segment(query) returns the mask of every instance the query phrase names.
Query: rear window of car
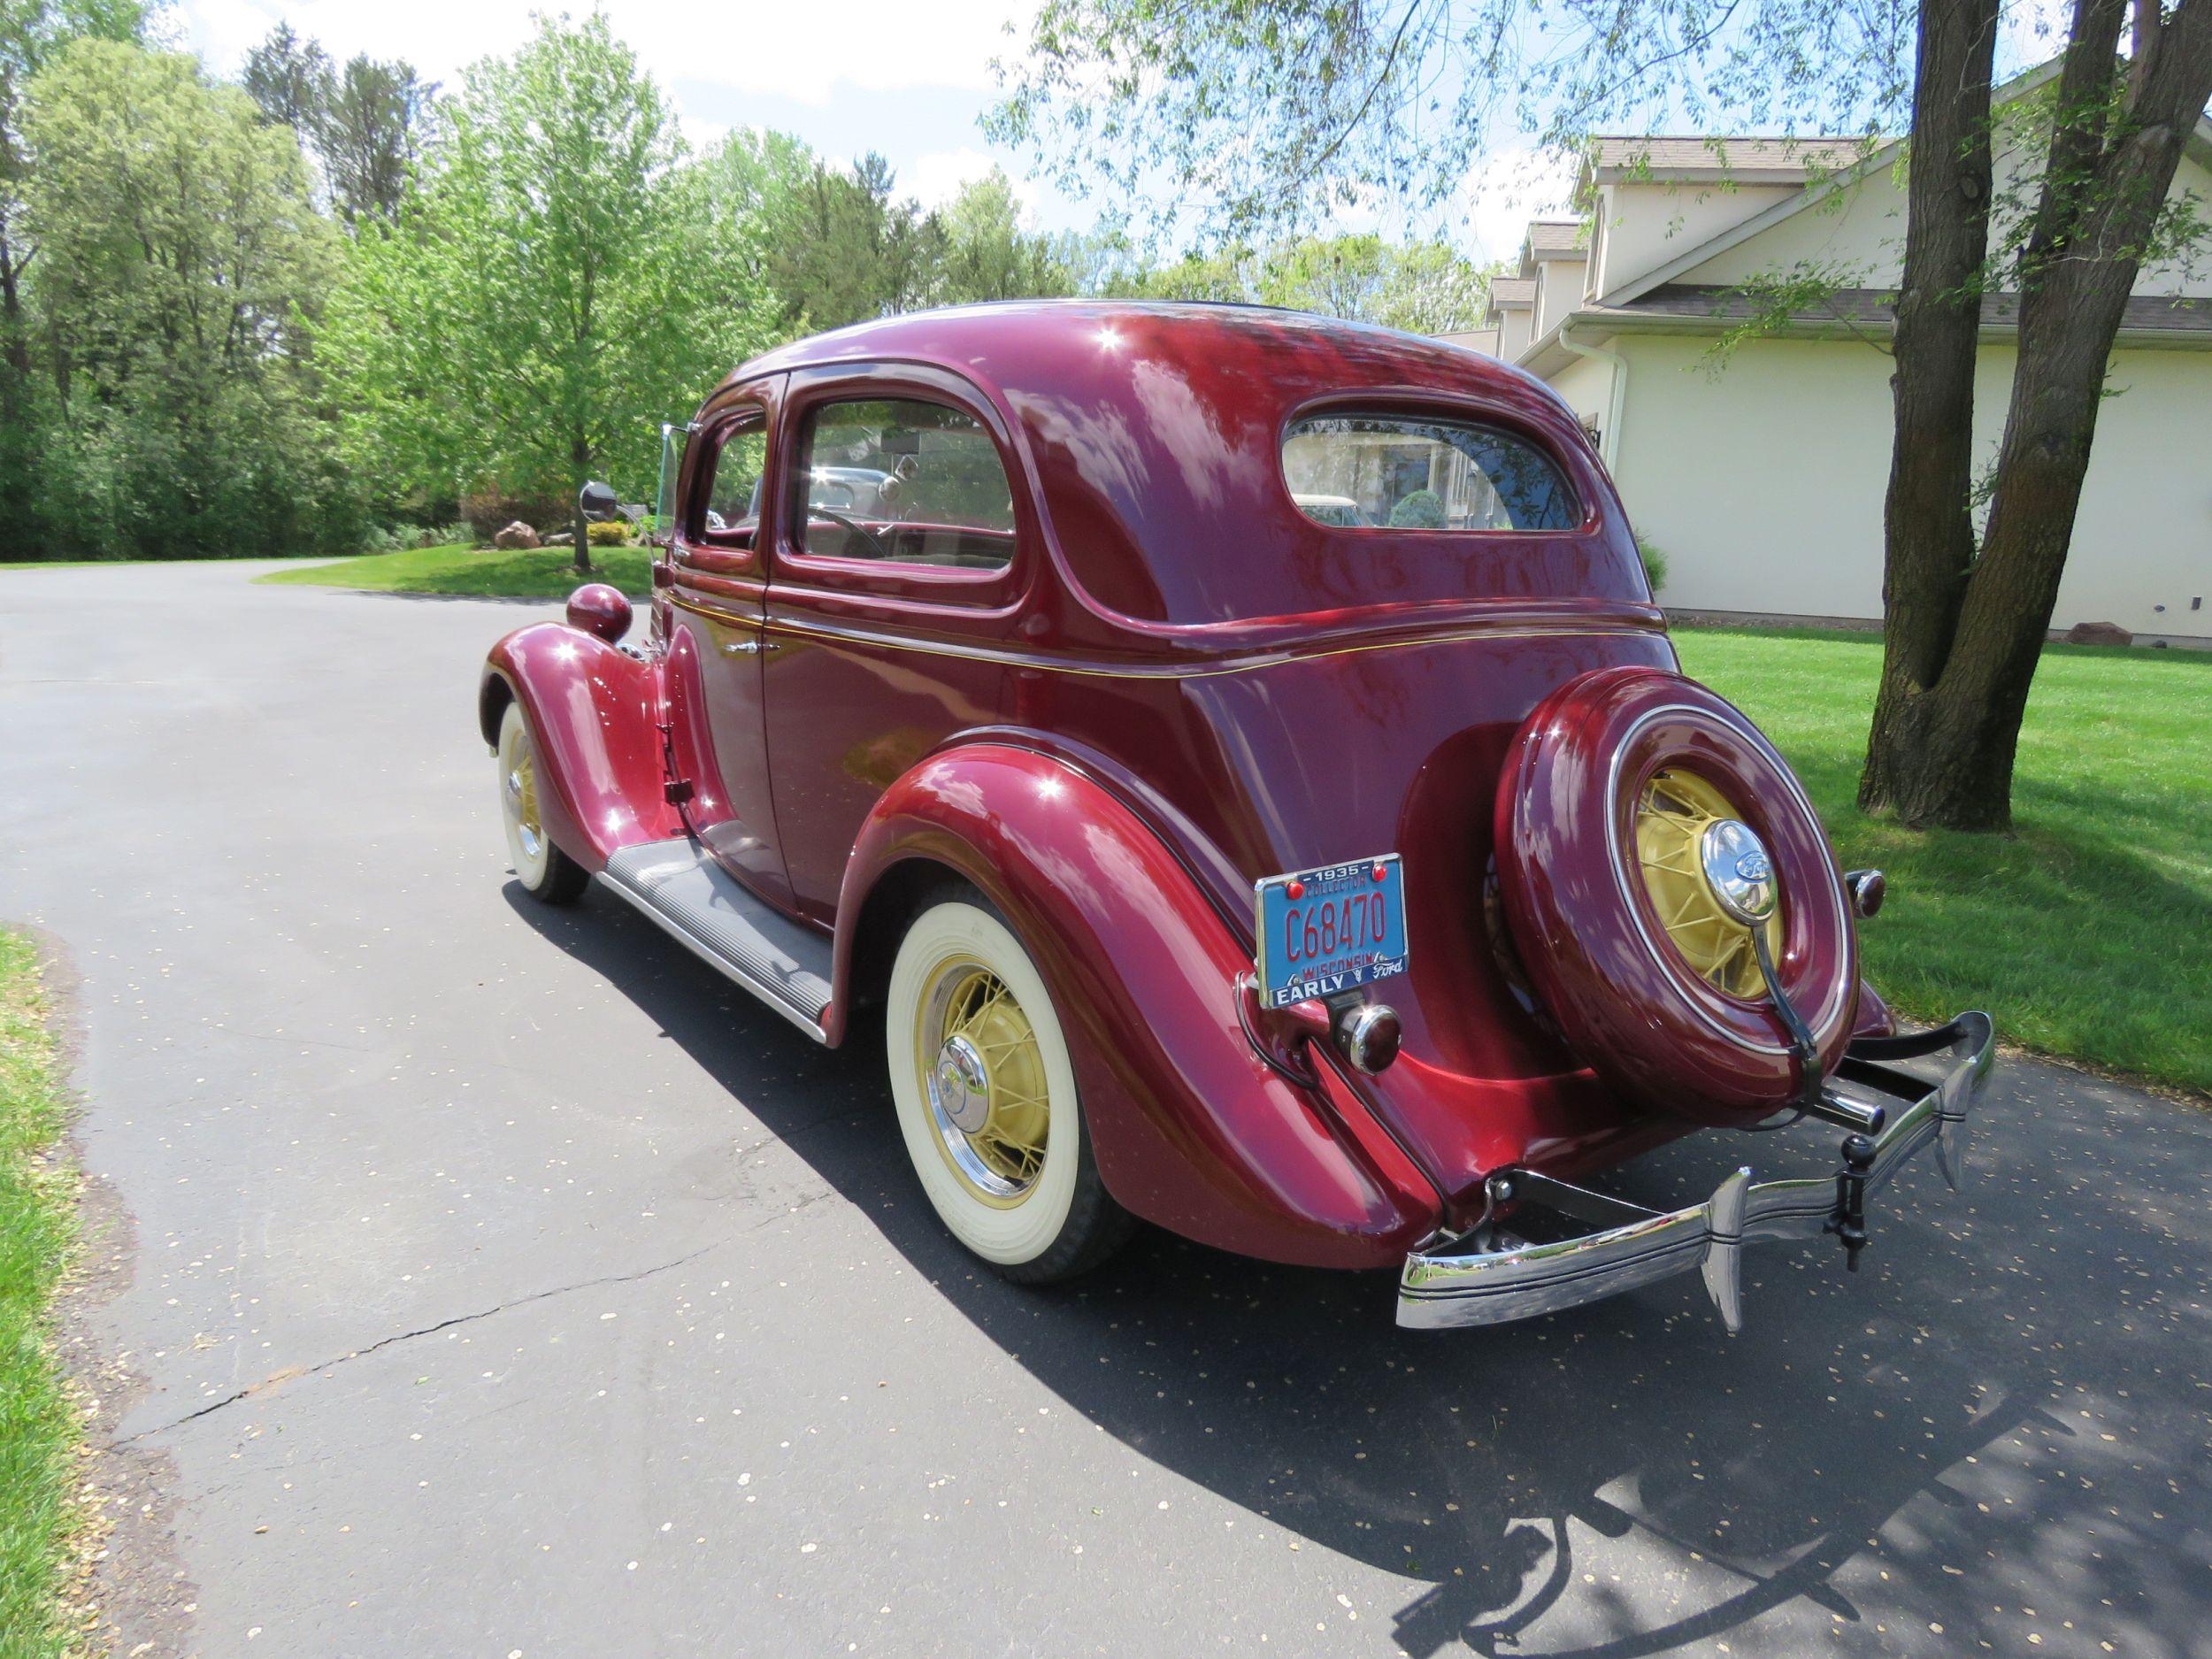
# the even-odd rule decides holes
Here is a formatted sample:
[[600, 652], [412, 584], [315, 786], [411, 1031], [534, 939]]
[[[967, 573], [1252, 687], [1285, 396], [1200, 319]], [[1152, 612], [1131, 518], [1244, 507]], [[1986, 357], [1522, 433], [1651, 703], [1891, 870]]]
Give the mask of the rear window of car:
[[1455, 418], [1388, 412], [1342, 412], [1303, 418], [1291, 424], [1282, 442], [1282, 467], [1293, 500], [1307, 518], [1333, 527], [1449, 532], [1548, 531], [1572, 529], [1582, 518], [1579, 506], [1561, 472], [1532, 442], [1497, 428]]

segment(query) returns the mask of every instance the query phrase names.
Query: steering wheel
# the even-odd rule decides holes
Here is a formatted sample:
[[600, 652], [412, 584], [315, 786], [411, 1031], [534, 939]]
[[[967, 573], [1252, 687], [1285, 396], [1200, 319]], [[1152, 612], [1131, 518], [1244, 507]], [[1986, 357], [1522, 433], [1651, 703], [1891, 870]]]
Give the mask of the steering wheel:
[[894, 557], [891, 548], [881, 537], [864, 525], [836, 511], [814, 503], [809, 503], [809, 518], [820, 518], [834, 523], [864, 540], [873, 549], [875, 557], [888, 559]]

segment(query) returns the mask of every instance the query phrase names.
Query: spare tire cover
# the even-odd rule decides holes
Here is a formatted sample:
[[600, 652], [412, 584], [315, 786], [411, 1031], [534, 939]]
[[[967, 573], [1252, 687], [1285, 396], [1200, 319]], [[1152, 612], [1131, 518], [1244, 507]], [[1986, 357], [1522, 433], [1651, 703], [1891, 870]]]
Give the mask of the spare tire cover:
[[1644, 666], [1595, 670], [1565, 683], [1528, 717], [1508, 753], [1494, 810], [1500, 890], [1512, 939], [1532, 987], [1578, 1056], [1613, 1087], [1646, 1105], [1707, 1124], [1743, 1125], [1786, 1105], [1799, 1087], [1799, 1069], [1778, 1011], [1749, 964], [1749, 930], [1739, 929], [1743, 953], [1732, 970], [1693, 964], [1659, 912], [1639, 849], [1639, 816], [1675, 807], [1672, 779], [1747, 824], [1766, 846], [1779, 895], [1774, 956], [1778, 979], [1814, 1037], [1824, 1076], [1835, 1066], [1850, 1038], [1859, 997], [1855, 927], [1835, 858], [1809, 801], [1779, 755], [1741, 712], [1709, 689], [1680, 675]]

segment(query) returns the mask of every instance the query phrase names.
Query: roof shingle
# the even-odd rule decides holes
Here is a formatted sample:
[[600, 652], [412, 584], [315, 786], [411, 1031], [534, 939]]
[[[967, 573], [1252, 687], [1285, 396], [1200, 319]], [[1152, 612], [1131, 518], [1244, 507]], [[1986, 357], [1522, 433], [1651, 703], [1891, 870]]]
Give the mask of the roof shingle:
[[1589, 162], [1601, 180], [1623, 177], [1655, 180], [1732, 176], [1755, 177], [1765, 182], [1801, 182], [1815, 172], [1832, 173], [1855, 165], [1864, 152], [1859, 140], [1827, 138], [1786, 139], [1732, 136], [1605, 135], [1591, 140]]

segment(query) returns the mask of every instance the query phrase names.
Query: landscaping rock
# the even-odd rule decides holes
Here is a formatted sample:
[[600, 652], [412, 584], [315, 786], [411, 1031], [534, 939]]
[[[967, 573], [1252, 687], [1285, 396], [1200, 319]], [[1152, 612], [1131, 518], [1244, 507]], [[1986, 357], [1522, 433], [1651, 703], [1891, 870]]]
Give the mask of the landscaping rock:
[[526, 523], [517, 520], [510, 523], [494, 534], [493, 542], [495, 547], [502, 549], [536, 549], [542, 545], [537, 532]]
[[2110, 622], [2088, 622], [2075, 625], [2065, 634], [2065, 642], [2079, 644], [2129, 646], [2132, 644], [2134, 636], [2130, 631]]

